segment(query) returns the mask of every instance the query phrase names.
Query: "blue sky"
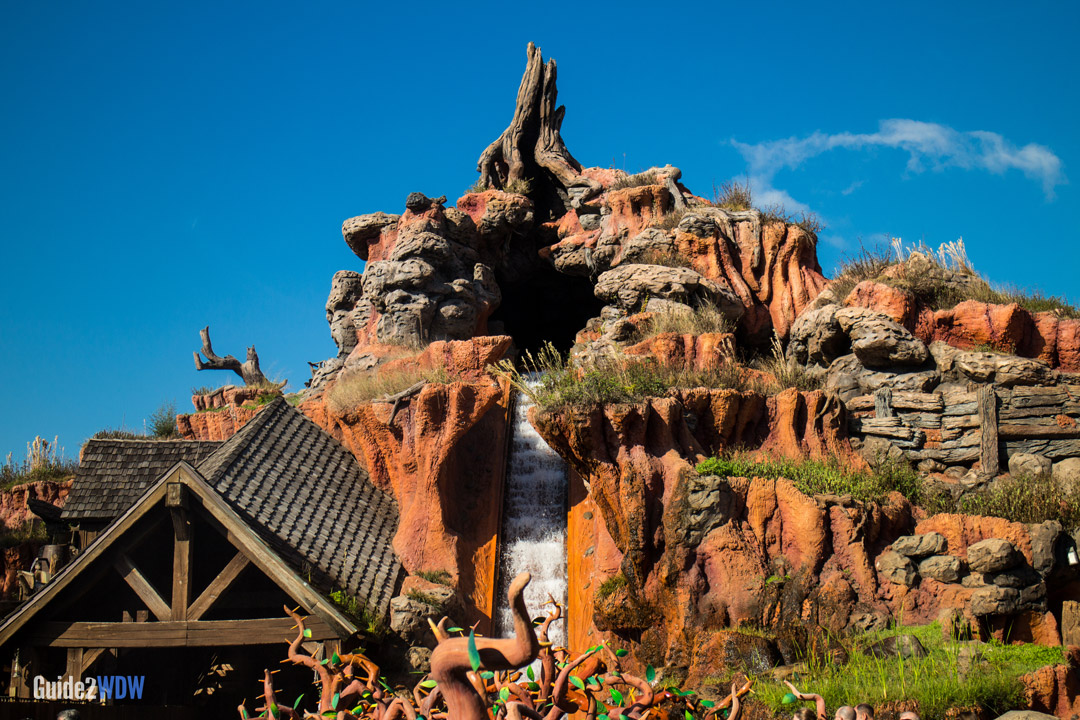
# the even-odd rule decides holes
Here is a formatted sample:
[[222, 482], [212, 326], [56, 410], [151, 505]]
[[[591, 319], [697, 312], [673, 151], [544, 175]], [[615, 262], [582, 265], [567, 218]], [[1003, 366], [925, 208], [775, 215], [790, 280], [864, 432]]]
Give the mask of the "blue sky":
[[687, 185], [702, 195], [729, 178], [750, 176], [760, 196], [815, 210], [826, 222], [818, 253], [827, 275], [841, 256], [888, 235], [935, 245], [963, 236], [974, 265], [989, 278], [1080, 300], [1080, 236], [1077, 184], [1080, 180], [1080, 53], [1074, 47], [1080, 16], [1077, 3], [903, 3], [549, 3], [540, 14], [502, 4], [328, 3], [61, 3], [4, 3], [0, 34], [0, 269], [0, 372], [7, 402], [0, 419], [0, 455], [20, 456], [33, 436], [58, 437], [70, 456], [98, 428], [137, 429], [164, 400], [188, 408], [191, 386], [225, 382], [225, 373], [195, 373], [192, 359], [200, 328], [209, 323], [217, 352], [240, 355], [254, 342], [267, 372], [302, 387], [311, 362], [335, 352], [322, 310], [334, 271], [361, 268], [340, 237], [343, 219], [375, 210], [399, 212], [411, 190], [455, 198], [476, 179], [475, 159], [509, 121], [529, 39], [558, 60], [566, 144], [582, 163], [635, 170], [670, 163], [682, 168]]

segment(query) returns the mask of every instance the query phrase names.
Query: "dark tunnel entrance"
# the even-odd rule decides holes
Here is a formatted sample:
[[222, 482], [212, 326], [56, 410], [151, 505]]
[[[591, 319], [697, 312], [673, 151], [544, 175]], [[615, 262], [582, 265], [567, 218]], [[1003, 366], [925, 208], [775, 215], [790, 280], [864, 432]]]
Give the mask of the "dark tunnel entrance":
[[582, 329], [590, 318], [598, 316], [604, 303], [593, 295], [593, 282], [586, 278], [562, 274], [549, 265], [538, 263], [533, 272], [524, 278], [499, 282], [503, 301], [491, 317], [492, 321], [501, 322], [505, 333], [512, 336], [519, 352], [531, 351], [534, 355], [548, 340], [564, 355], [572, 346], [577, 332]]

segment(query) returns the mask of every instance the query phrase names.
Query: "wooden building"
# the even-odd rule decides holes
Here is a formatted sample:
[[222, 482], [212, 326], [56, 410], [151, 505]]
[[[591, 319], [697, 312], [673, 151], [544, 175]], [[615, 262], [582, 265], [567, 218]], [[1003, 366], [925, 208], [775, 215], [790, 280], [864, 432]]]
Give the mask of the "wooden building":
[[[399, 514], [392, 498], [375, 488], [353, 456], [323, 430], [279, 398], [225, 443], [161, 443], [161, 455], [126, 441], [113, 441], [112, 460], [99, 442], [84, 473], [80, 472], [63, 515], [89, 541], [73, 562], [0, 624], [0, 654], [12, 665], [11, 690], [19, 698], [30, 698], [33, 676], [144, 675], [143, 705], [199, 705], [205, 710], [232, 709], [245, 697], [252, 700], [263, 668], [276, 668], [295, 632], [282, 606], [299, 607], [310, 616], [311, 650], [327, 654], [356, 643], [365, 632], [354, 612], [360, 607], [384, 618], [403, 576], [391, 545]], [[346, 614], [335, 599], [352, 598], [354, 615]]]

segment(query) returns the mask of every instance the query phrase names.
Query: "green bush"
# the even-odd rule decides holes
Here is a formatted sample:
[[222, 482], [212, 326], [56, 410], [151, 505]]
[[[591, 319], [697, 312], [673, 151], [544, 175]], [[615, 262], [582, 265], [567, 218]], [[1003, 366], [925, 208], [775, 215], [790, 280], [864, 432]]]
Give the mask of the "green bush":
[[452, 586], [450, 573], [444, 570], [428, 571], [421, 570], [416, 572], [416, 575], [429, 582], [448, 586]]
[[854, 499], [866, 502], [881, 502], [891, 491], [896, 491], [915, 502], [921, 497], [922, 483], [918, 474], [905, 463], [883, 463], [875, 472], [854, 469], [833, 458], [825, 461], [778, 458], [755, 459], [754, 455], [745, 451], [735, 451], [724, 455], [707, 459], [697, 465], [696, 470], [700, 475], [717, 475], [725, 477], [740, 477], [772, 479], [784, 478], [790, 481], [802, 492], [808, 495], [824, 494], [851, 495]]
[[1069, 530], [1080, 527], [1080, 497], [1075, 493], [1063, 493], [1049, 477], [1007, 476], [994, 481], [987, 488], [974, 492], [965, 493], [956, 501], [947, 493], [943, 492], [925, 498], [924, 507], [930, 514], [946, 512], [997, 517], [1020, 523], [1040, 523], [1050, 520], [1056, 520]]
[[39, 520], [32, 519], [11, 530], [12, 531], [0, 534], [0, 549], [13, 547], [30, 542], [36, 542], [43, 543], [47, 542], [49, 538], [43, 522]]
[[152, 437], [161, 439], [179, 437], [179, 432], [177, 426], [176, 419], [177, 411], [175, 402], [171, 401], [167, 401], [151, 414], [150, 418], [149, 429]]
[[371, 609], [365, 601], [341, 590], [336, 590], [329, 593], [328, 598], [346, 614], [358, 622], [361, 629], [366, 635], [374, 639], [382, 638], [388, 631], [384, 618], [376, 611]]
[[628, 585], [628, 580], [625, 574], [620, 572], [602, 582], [596, 592], [596, 598], [601, 599], [606, 598], [618, 590]]

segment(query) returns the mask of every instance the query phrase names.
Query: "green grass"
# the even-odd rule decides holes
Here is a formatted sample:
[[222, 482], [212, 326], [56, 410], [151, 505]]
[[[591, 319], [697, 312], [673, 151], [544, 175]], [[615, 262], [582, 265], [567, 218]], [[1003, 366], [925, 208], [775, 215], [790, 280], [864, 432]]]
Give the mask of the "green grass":
[[[801, 691], [821, 694], [830, 712], [841, 706], [866, 702], [872, 705], [898, 700], [914, 700], [918, 702], [920, 716], [925, 720], [944, 718], [947, 710], [953, 707], [981, 706], [995, 716], [1024, 706], [1020, 676], [1046, 665], [1065, 662], [1061, 647], [991, 643], [977, 645], [988, 663], [984, 668], [975, 663], [966, 676], [960, 676], [958, 660], [961, 645], [944, 642], [938, 623], [917, 627], [900, 627], [887, 631], [862, 635], [843, 642], [849, 654], [849, 661], [842, 665], [824, 663], [807, 656], [807, 671], [794, 681]], [[925, 658], [904, 660], [897, 658], [877, 659], [863, 652], [864, 648], [886, 636], [901, 634], [915, 634], [928, 652]], [[782, 683], [763, 679], [753, 687], [757, 699], [775, 710], [790, 714], [792, 707], [781, 702], [788, 689]]]
[[10, 452], [4, 464], [0, 466], [0, 490], [6, 490], [18, 485], [41, 481], [57, 481], [67, 479], [74, 475], [78, 468], [78, 462], [64, 457], [63, 449], [58, 443], [58, 437], [50, 443], [39, 436], [33, 441], [27, 443], [27, 453], [24, 459], [15, 460]]
[[601, 583], [596, 592], [596, 596], [599, 600], [605, 598], [620, 589], [627, 586], [628, 582], [626, 575], [620, 572]]
[[439, 600], [433, 596], [417, 589], [412, 589], [407, 592], [407, 597], [412, 600], [422, 603], [437, 609], [441, 607]]
[[997, 517], [1020, 523], [1041, 523], [1048, 520], [1056, 520], [1069, 530], [1080, 527], [1080, 497], [1076, 493], [1064, 494], [1050, 477], [1009, 476], [996, 480], [986, 489], [965, 494], [956, 502], [948, 494], [937, 494], [924, 497], [924, 507], [930, 514], [948, 512]]
[[452, 586], [450, 573], [444, 570], [428, 571], [420, 570], [415, 573], [416, 575], [429, 582], [447, 586]]
[[904, 463], [882, 463], [877, 471], [867, 471], [850, 468], [834, 457], [826, 461], [771, 458], [757, 460], [747, 451], [736, 451], [719, 457], [710, 458], [698, 464], [696, 470], [701, 475], [717, 475], [727, 477], [755, 477], [771, 479], [785, 478], [790, 481], [802, 492], [808, 495], [823, 494], [850, 495], [855, 499], [866, 502], [881, 502], [891, 491], [897, 491], [916, 502], [921, 496], [922, 484], [917, 473]]

